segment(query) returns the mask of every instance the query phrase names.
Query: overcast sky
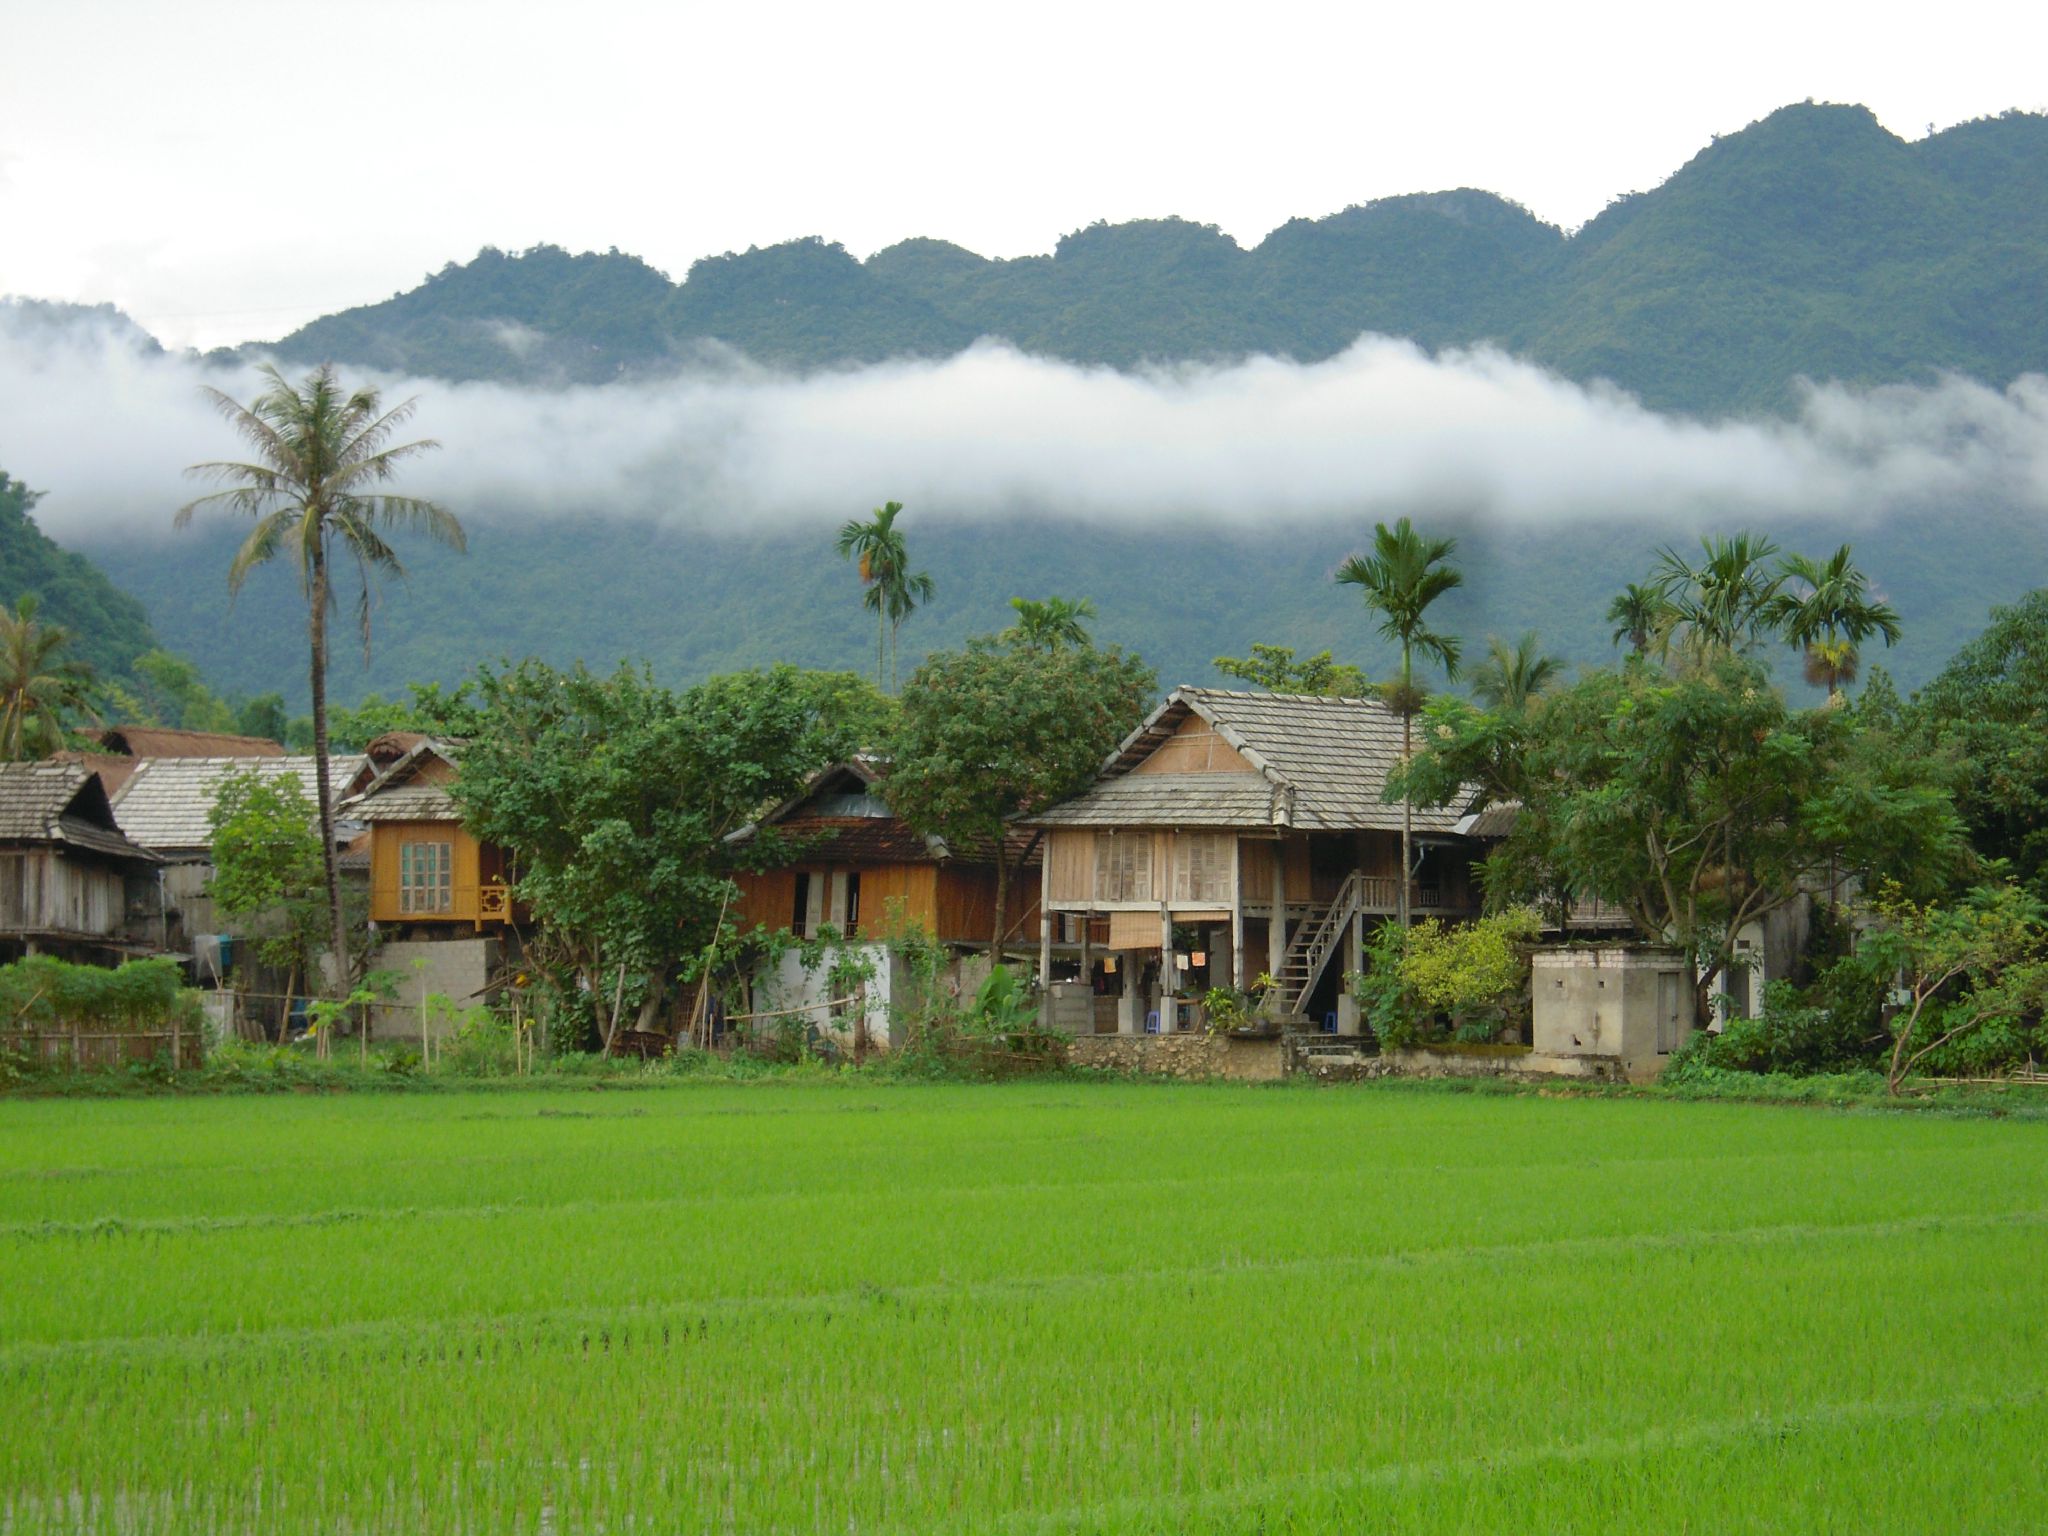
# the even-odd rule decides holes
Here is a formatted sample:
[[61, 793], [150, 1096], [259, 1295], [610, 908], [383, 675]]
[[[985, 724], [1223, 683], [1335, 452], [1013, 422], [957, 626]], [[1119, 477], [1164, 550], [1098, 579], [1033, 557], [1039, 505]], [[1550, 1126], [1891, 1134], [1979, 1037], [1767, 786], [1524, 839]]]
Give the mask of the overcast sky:
[[1792, 100], [1859, 101], [1902, 137], [2007, 108], [2048, 109], [2048, 7], [1962, 0], [1946, 5], [1496, 6], [965, 4], [661, 4], [608, 0], [356, 0], [344, 7], [265, 0], [0, 0], [0, 292], [121, 305], [173, 345], [271, 338], [316, 315], [387, 296], [485, 244], [631, 250], [679, 279], [697, 256], [819, 233], [864, 256], [907, 235], [943, 236], [990, 256], [1040, 252], [1089, 221], [1175, 214], [1215, 223], [1247, 245], [1281, 222], [1396, 193], [1472, 185], [1499, 192], [1570, 228], [1620, 193], [1654, 186], [1706, 143]]

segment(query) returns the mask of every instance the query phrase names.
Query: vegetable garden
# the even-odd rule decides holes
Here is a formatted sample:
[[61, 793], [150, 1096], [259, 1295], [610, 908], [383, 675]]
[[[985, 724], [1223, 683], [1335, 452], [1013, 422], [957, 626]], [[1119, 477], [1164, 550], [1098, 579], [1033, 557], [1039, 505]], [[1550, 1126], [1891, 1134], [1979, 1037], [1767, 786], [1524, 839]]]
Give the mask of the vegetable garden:
[[2025, 1529], [2042, 1509], [2048, 1329], [2048, 1122], [1429, 1091], [1257, 1089], [1051, 1079], [978, 1086], [793, 1080], [644, 1090], [0, 1102], [0, 1531], [372, 1532], [1638, 1530]]

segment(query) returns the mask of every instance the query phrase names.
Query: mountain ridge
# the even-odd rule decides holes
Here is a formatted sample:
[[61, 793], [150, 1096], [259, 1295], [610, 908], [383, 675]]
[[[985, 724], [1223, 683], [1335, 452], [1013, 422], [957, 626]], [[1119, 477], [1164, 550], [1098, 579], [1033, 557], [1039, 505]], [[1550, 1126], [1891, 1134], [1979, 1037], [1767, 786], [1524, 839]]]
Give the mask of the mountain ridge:
[[1710, 415], [1782, 410], [1802, 377], [1879, 384], [1957, 370], [1998, 385], [2048, 364], [2048, 116], [2010, 111], [1908, 143], [1861, 107], [1799, 104], [1713, 141], [1653, 190], [1623, 195], [1571, 234], [1499, 195], [1471, 188], [1397, 195], [1280, 225], [1247, 247], [1213, 226], [1180, 217], [1093, 224], [1062, 236], [1050, 254], [991, 259], [935, 237], [908, 237], [861, 260], [820, 236], [697, 259], [678, 284], [638, 257], [540, 246], [519, 254], [487, 249], [390, 299], [324, 317], [258, 350], [297, 366], [327, 361], [455, 380], [590, 383], [672, 368], [705, 341], [729, 346], [766, 365], [805, 369], [949, 354], [994, 336], [1031, 353], [1112, 368], [1270, 353], [1312, 362], [1336, 354], [1366, 331], [1409, 338], [1432, 350], [1492, 343], [1578, 380], [1607, 379], [1660, 409]]

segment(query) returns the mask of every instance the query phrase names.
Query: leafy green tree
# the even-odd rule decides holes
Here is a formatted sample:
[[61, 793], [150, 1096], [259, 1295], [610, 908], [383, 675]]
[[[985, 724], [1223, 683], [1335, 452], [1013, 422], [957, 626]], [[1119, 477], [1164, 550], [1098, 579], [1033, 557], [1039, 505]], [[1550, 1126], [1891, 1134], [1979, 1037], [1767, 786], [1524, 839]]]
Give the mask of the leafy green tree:
[[1756, 663], [1724, 655], [1672, 677], [1640, 666], [1590, 673], [1516, 717], [1483, 711], [1450, 697], [1431, 702], [1422, 751], [1389, 788], [1433, 804], [1447, 804], [1475, 783], [1495, 798], [1520, 802], [1514, 831], [1487, 861], [1488, 900], [1557, 903], [1594, 896], [1625, 909], [1643, 936], [1677, 945], [1694, 961], [1697, 1015], [1704, 1024], [1716, 982], [1729, 972], [1739, 931], [1840, 875], [1894, 880], [1918, 895], [1937, 891], [1969, 863], [1968, 852], [1940, 765], [1881, 732], [1861, 728], [1847, 710], [1790, 710]]
[[[1957, 766], [1956, 802], [1980, 857], [2009, 861], [2016, 878], [2038, 896], [2048, 899], [2048, 589], [2041, 589], [2011, 605], [1994, 608], [1985, 631], [1963, 647], [1902, 713], [1906, 728], [1924, 745], [1952, 756]], [[1871, 709], [1882, 695], [1875, 674], [1856, 702], [1859, 712]]]
[[771, 863], [784, 850], [770, 830], [735, 846], [726, 837], [855, 745], [841, 725], [822, 716], [793, 668], [719, 676], [679, 694], [657, 685], [645, 670], [624, 666], [607, 677], [576, 667], [564, 673], [530, 659], [508, 670], [478, 674], [479, 716], [454, 789], [472, 831], [514, 853], [520, 894], [539, 923], [538, 951], [573, 971], [596, 1010], [600, 1033], [609, 1049], [632, 1008], [651, 1019], [674, 969], [688, 982], [698, 974], [733, 893], [732, 871]]
[[171, 727], [210, 732], [232, 732], [235, 727], [234, 711], [208, 688], [195, 663], [158, 647], [138, 656], [131, 667], [136, 683], [133, 696], [143, 711], [143, 720]]
[[1021, 642], [1010, 636], [974, 638], [963, 650], [933, 653], [911, 676], [902, 697], [901, 719], [892, 744], [887, 794], [892, 809], [920, 830], [996, 863], [997, 885], [990, 953], [1001, 964], [1007, 937], [1009, 889], [1021, 856], [1005, 840], [1012, 818], [1072, 795], [1090, 784], [1102, 760], [1140, 720], [1157, 687], [1156, 675], [1138, 658], [1112, 647], [1053, 652]]
[[1768, 539], [1745, 530], [1730, 536], [1712, 536], [1701, 539], [1702, 558], [1693, 562], [1669, 546], [1660, 551], [1652, 583], [1666, 605], [1666, 624], [1674, 631], [1682, 652], [1694, 662], [1706, 662], [1719, 655], [1742, 653], [1771, 631], [1778, 621], [1777, 597], [1784, 577], [1769, 566], [1778, 546]]
[[241, 703], [235, 714], [233, 729], [237, 734], [276, 741], [282, 745], [287, 741], [290, 724], [283, 695], [274, 691], [258, 695]]
[[[1887, 1063], [1887, 1091], [1896, 1096], [1905, 1078], [1930, 1057], [1979, 1034], [2024, 1032], [2040, 1023], [2048, 1004], [2048, 910], [2033, 893], [2008, 882], [1976, 886], [1954, 903], [1917, 903], [1895, 891], [1882, 892], [1867, 908], [1869, 926], [1861, 937], [1859, 956], [1899, 975], [1906, 1002], [1890, 1015], [1893, 1044]], [[2029, 1039], [2017, 1054], [2024, 1060], [2036, 1043]]]
[[1025, 643], [1044, 650], [1057, 650], [1067, 647], [1081, 648], [1093, 644], [1085, 623], [1097, 615], [1091, 600], [1085, 598], [1075, 601], [1055, 596], [1042, 600], [1013, 597], [1009, 604], [1020, 615], [1013, 629]]
[[1488, 655], [1470, 675], [1473, 695], [1490, 709], [1519, 713], [1560, 678], [1564, 664], [1557, 658], [1543, 654], [1535, 631], [1526, 632], [1511, 646], [1497, 635], [1488, 637]]
[[62, 656], [71, 638], [65, 628], [40, 622], [40, 601], [34, 594], [23, 595], [12, 610], [0, 606], [0, 759], [15, 761], [46, 756], [63, 747], [67, 712], [86, 707], [92, 672], [85, 664]]
[[1796, 553], [1781, 561], [1781, 588], [1776, 598], [1775, 617], [1788, 643], [1803, 652], [1805, 680], [1824, 687], [1830, 700], [1856, 679], [1862, 645], [1875, 635], [1890, 647], [1903, 633], [1897, 614], [1889, 605], [1870, 596], [1867, 576], [1852, 564], [1850, 545], [1843, 544], [1824, 563]]
[[[1412, 722], [1422, 699], [1413, 679], [1413, 659], [1418, 652], [1440, 663], [1447, 677], [1455, 680], [1461, 648], [1457, 638], [1428, 628], [1427, 611], [1440, 597], [1462, 585], [1462, 575], [1448, 563], [1458, 544], [1454, 538], [1425, 539], [1404, 516], [1391, 530], [1385, 523], [1376, 524], [1373, 554], [1351, 557], [1337, 570], [1336, 582], [1358, 587], [1369, 611], [1379, 616], [1378, 633], [1399, 644], [1401, 660], [1400, 682], [1388, 695], [1403, 721], [1403, 761], [1412, 757]], [[1412, 845], [1412, 805], [1403, 797], [1402, 874], [1397, 893], [1398, 922], [1405, 927], [1410, 921], [1410, 882], [1414, 868]]]
[[389, 698], [375, 692], [366, 695], [354, 706], [330, 710], [329, 738], [335, 745], [359, 751], [381, 736], [395, 732], [411, 732], [429, 736], [463, 738], [475, 727], [477, 715], [473, 684], [466, 681], [449, 690], [437, 682], [408, 684], [408, 698]]
[[901, 626], [919, 604], [931, 600], [936, 587], [928, 573], [912, 571], [903, 534], [895, 525], [903, 504], [890, 500], [867, 520], [851, 519], [841, 526], [836, 548], [843, 557], [856, 559], [863, 586], [863, 605], [877, 614], [877, 686], [884, 685], [885, 675], [894, 677], [894, 648]]
[[1219, 673], [1244, 680], [1265, 691], [1331, 697], [1363, 698], [1371, 687], [1363, 670], [1352, 664], [1334, 662], [1328, 649], [1298, 661], [1293, 647], [1254, 643], [1247, 658], [1217, 656], [1211, 663]]
[[327, 923], [323, 861], [319, 842], [317, 806], [307, 798], [296, 777], [251, 771], [227, 776], [217, 783], [210, 813], [212, 874], [207, 889], [222, 917], [249, 926], [258, 957], [265, 964], [307, 977]]
[[333, 949], [341, 991], [349, 991], [349, 949], [335, 853], [326, 692], [329, 614], [338, 594], [332, 566], [337, 558], [353, 560], [359, 575], [358, 618], [365, 655], [369, 650], [372, 573], [403, 575], [402, 565], [385, 535], [395, 530], [413, 530], [460, 551], [467, 542], [457, 518], [433, 502], [391, 493], [386, 488], [404, 462], [438, 445], [427, 439], [395, 444], [391, 439], [415, 412], [412, 399], [386, 411], [375, 389], [344, 390], [331, 366], [321, 366], [295, 388], [274, 368], [263, 369], [270, 386], [247, 407], [208, 385], [203, 392], [253, 452], [253, 461], [212, 461], [191, 470], [225, 486], [184, 506], [176, 513], [175, 526], [185, 528], [198, 512], [217, 507], [251, 518], [255, 525], [233, 558], [227, 575], [231, 594], [238, 593], [251, 570], [281, 555], [296, 565], [309, 612], [310, 684], [320, 829]]

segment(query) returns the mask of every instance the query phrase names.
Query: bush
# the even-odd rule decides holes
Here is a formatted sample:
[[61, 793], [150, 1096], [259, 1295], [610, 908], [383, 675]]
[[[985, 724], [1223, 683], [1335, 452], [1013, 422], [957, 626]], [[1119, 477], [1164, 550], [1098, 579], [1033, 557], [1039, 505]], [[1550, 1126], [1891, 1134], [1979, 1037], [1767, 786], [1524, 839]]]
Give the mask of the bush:
[[23, 1031], [58, 1031], [77, 1025], [101, 1030], [146, 1033], [170, 1030], [174, 1026], [197, 1031], [204, 1018], [198, 995], [184, 987], [177, 962], [163, 958], [127, 962], [115, 969], [73, 964], [48, 956], [30, 956], [0, 968], [0, 1029]]

